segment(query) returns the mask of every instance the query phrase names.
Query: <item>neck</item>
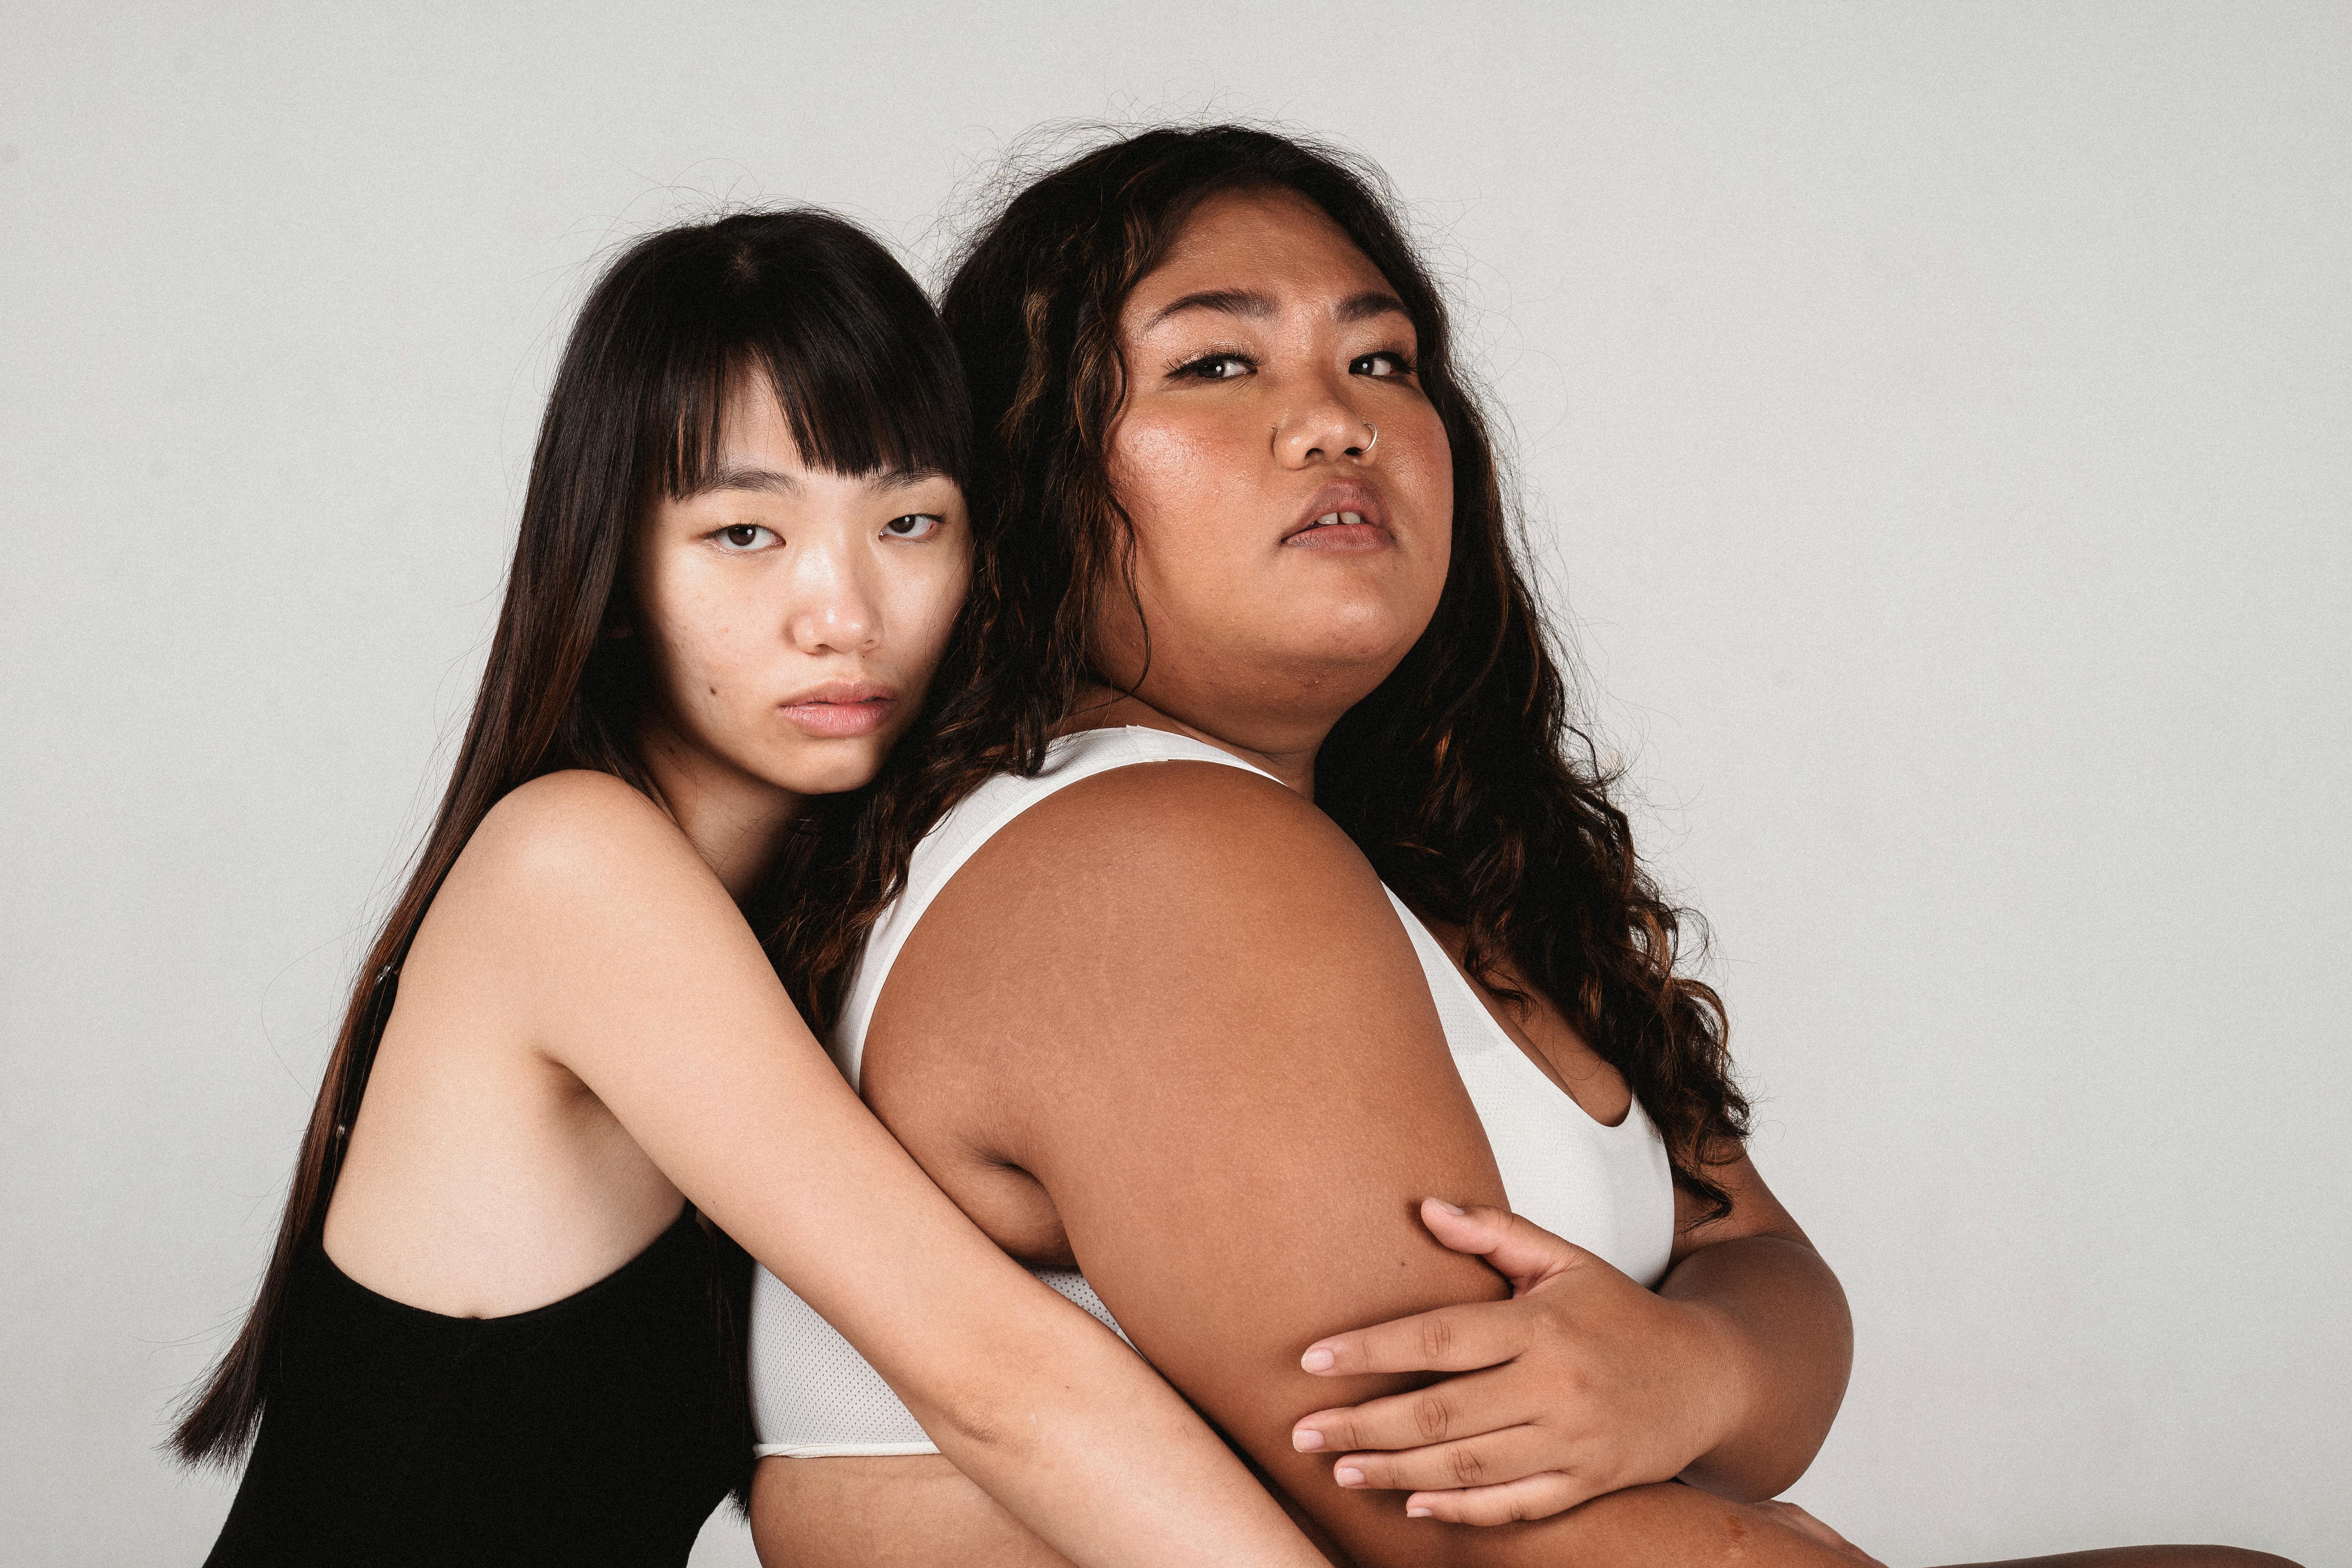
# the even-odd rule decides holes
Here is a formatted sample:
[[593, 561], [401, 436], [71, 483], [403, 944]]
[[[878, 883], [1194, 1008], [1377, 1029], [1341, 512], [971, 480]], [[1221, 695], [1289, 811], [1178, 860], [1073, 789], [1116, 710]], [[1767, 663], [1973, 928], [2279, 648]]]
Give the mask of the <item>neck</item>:
[[786, 832], [803, 807], [803, 797], [682, 742], [665, 726], [647, 731], [641, 742], [641, 754], [665, 808], [739, 905], [750, 898], [772, 861]]
[[1314, 797], [1314, 763], [1329, 725], [1260, 733], [1211, 715], [1179, 716], [1139, 698], [1091, 683], [1083, 689], [1068, 720], [1061, 726], [1062, 732], [1127, 726], [1150, 728], [1185, 735], [1210, 744], [1261, 769], [1311, 802]]

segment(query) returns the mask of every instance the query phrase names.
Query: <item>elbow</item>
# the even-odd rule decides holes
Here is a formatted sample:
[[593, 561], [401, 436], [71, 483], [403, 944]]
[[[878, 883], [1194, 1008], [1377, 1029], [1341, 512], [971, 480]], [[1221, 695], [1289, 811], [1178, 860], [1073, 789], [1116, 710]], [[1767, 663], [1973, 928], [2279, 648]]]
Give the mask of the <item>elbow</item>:
[[1809, 1390], [1780, 1389], [1779, 1405], [1767, 1406], [1763, 1418], [1742, 1424], [1731, 1440], [1691, 1463], [1677, 1479], [1727, 1501], [1742, 1504], [1763, 1502], [1778, 1497], [1797, 1483], [1809, 1469], [1825, 1441], [1842, 1403], [1844, 1383], [1842, 1367], [1833, 1384], [1824, 1382]]
[[1002, 1399], [950, 1399], [918, 1414], [921, 1425], [936, 1445], [953, 1458], [990, 1454], [1015, 1457], [1034, 1446], [1036, 1424], [1034, 1415], [1019, 1414]]
[[1816, 1409], [1784, 1412], [1781, 1420], [1748, 1429], [1742, 1437], [1695, 1461], [1676, 1479], [1718, 1498], [1741, 1505], [1774, 1500], [1797, 1483], [1808, 1470], [1826, 1439], [1841, 1401], [1833, 1396], [1816, 1401]]
[[1055, 1409], [1055, 1394], [1076, 1381], [1066, 1374], [1058, 1378], [1045, 1371], [1040, 1358], [1003, 1355], [969, 1357], [957, 1363], [952, 1375], [928, 1380], [929, 1386], [902, 1392], [902, 1396], [931, 1441], [969, 1472], [969, 1460], [986, 1466], [1024, 1464], [1042, 1453], [1058, 1417], [1071, 1413]]
[[1038, 1424], [1034, 1407], [1025, 1408], [1010, 1385], [999, 1379], [984, 1375], [963, 1379], [906, 1402], [926, 1433], [943, 1452], [957, 1459], [985, 1455], [1016, 1456], [1034, 1445]]
[[1001, 1474], [1003, 1468], [1051, 1462], [1093, 1436], [1098, 1439], [1114, 1430], [1125, 1433], [1172, 1414], [1190, 1426], [1197, 1419], [1127, 1344], [1076, 1307], [1039, 1288], [1050, 1307], [1034, 1324], [998, 1326], [988, 1338], [973, 1337], [956, 1348], [935, 1344], [920, 1380], [898, 1391], [934, 1444], [972, 1475], [971, 1461]]

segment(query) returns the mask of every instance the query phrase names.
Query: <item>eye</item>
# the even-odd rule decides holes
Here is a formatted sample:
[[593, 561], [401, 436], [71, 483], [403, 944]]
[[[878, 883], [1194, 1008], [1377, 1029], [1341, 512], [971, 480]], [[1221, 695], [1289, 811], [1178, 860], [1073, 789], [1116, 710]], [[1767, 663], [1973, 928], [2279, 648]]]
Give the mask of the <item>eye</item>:
[[1371, 376], [1397, 376], [1412, 374], [1413, 367], [1407, 356], [1396, 351], [1381, 351], [1359, 356], [1349, 362], [1349, 374]]
[[1172, 378], [1197, 379], [1206, 381], [1223, 381], [1236, 379], [1255, 367], [1247, 357], [1234, 353], [1213, 353], [1177, 366], [1170, 373]]
[[738, 523], [721, 529], [710, 537], [722, 552], [737, 553], [753, 552], [772, 542], [781, 542], [773, 531], [761, 525]]
[[884, 533], [890, 538], [914, 540], [928, 538], [944, 525], [944, 519], [935, 514], [914, 513], [899, 516], [884, 524]]

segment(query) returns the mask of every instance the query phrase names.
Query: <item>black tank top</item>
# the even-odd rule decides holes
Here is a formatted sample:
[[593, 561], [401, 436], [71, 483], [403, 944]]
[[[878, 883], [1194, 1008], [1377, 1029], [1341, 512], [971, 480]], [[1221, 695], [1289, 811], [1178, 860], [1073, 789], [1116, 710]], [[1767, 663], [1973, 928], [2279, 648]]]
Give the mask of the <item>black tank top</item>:
[[257, 1444], [208, 1568], [267, 1564], [449, 1564], [684, 1565], [702, 1522], [751, 1465], [748, 1420], [729, 1342], [729, 1261], [689, 1209], [643, 1253], [587, 1289], [535, 1310], [493, 1319], [451, 1318], [393, 1301], [345, 1277], [314, 1237], [300, 1255], [282, 1320], [281, 1350]]

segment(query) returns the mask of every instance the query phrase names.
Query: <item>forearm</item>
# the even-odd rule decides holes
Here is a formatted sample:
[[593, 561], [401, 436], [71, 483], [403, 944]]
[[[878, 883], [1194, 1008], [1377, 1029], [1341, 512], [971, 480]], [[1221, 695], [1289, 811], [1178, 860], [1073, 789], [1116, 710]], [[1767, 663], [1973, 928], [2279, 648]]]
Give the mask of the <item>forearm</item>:
[[1729, 1499], [1750, 1500], [1772, 1497], [1798, 1479], [1819, 1449], [1840, 1406], [1852, 1363], [1852, 1324], [1844, 1294], [1829, 1265], [1804, 1241], [1759, 1234], [1723, 1241], [1690, 1252], [1658, 1287], [1661, 1296], [1702, 1311], [1719, 1346], [1727, 1403], [1727, 1432], [1720, 1441], [1683, 1472], [1684, 1479]]
[[919, 1394], [908, 1403], [943, 1454], [1031, 1531], [1081, 1568], [1210, 1568], [1239, 1563], [1280, 1568], [1329, 1568], [1327, 1561], [1213, 1431], [1139, 1356], [1073, 1307], [1077, 1325], [1024, 1325], [964, 1363], [986, 1371], [955, 1383], [946, 1399], [929, 1403]]
[[1369, 1531], [1360, 1520], [1335, 1531], [1359, 1568], [1616, 1568], [1635, 1563], [1644, 1568], [1856, 1568], [1855, 1560], [1771, 1517], [1765, 1509], [1727, 1500], [1675, 1481], [1622, 1489], [1535, 1521], [1485, 1527], [1388, 1517]]
[[1470, 1542], [1471, 1553], [1459, 1559], [1467, 1568], [1561, 1568], [1640, 1563], [1648, 1568], [1854, 1568], [1853, 1560], [1748, 1507], [1682, 1484], [1670, 1482], [1642, 1486], [1605, 1495], [1553, 1518], [1525, 1527], [1526, 1535], [1496, 1553], [1477, 1547], [1479, 1542], [1515, 1531], [1447, 1527]]

